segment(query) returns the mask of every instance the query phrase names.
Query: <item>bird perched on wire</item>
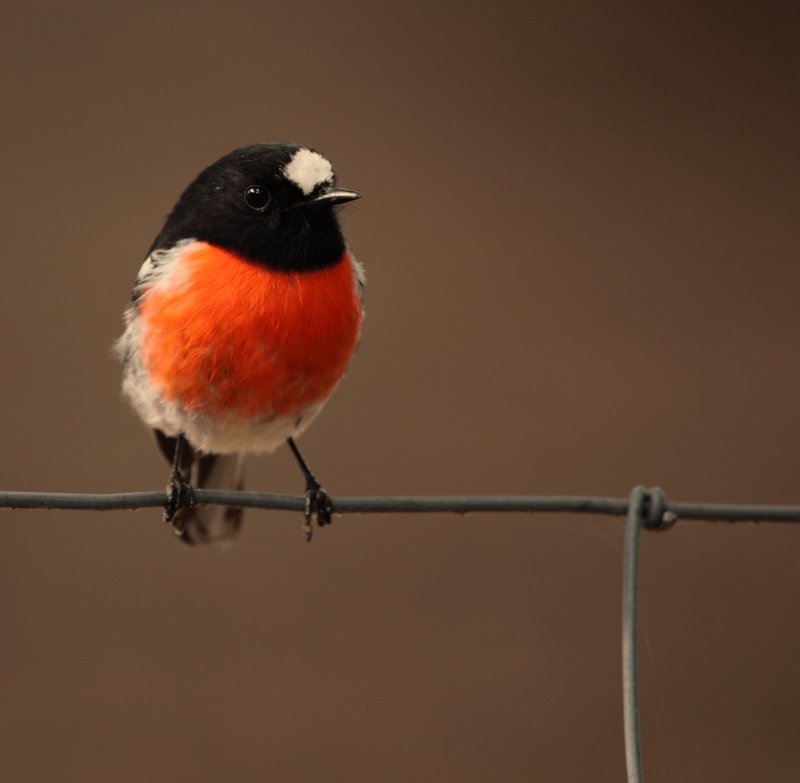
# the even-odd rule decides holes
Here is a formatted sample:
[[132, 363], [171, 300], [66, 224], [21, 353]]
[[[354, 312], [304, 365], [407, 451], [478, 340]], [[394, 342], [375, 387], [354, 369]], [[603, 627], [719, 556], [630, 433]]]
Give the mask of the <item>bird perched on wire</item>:
[[298, 450], [294, 439], [312, 422], [345, 373], [360, 336], [364, 272], [345, 244], [336, 213], [337, 206], [360, 197], [357, 192], [338, 187], [332, 166], [319, 152], [305, 146], [273, 143], [238, 148], [203, 170], [181, 195], [153, 243], [140, 270], [124, 317], [125, 330], [115, 347], [124, 364], [123, 392], [143, 421], [154, 430], [159, 447], [172, 466], [163, 516], [188, 544], [233, 537], [241, 525], [241, 509], [194, 505], [193, 488], [242, 488], [245, 455], [271, 451], [286, 441], [304, 474], [306, 484], [305, 535], [310, 539], [313, 521], [322, 526], [331, 521], [332, 503]]

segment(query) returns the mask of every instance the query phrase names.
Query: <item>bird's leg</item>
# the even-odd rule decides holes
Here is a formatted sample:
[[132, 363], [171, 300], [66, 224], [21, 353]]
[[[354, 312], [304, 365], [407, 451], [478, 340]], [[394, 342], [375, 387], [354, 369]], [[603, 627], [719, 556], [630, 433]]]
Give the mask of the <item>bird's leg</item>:
[[311, 541], [314, 521], [321, 527], [332, 522], [333, 505], [327, 493], [321, 486], [309, 468], [298, 448], [293, 438], [289, 437], [287, 442], [306, 480], [304, 519], [303, 531], [306, 541]]
[[192, 487], [184, 477], [181, 471], [181, 465], [184, 448], [188, 445], [184, 436], [181, 432], [175, 440], [173, 458], [169, 481], [166, 488], [166, 498], [163, 517], [165, 522], [173, 524], [178, 535], [183, 534], [183, 525], [181, 521], [179, 512], [183, 509], [190, 509], [194, 504], [194, 496]]

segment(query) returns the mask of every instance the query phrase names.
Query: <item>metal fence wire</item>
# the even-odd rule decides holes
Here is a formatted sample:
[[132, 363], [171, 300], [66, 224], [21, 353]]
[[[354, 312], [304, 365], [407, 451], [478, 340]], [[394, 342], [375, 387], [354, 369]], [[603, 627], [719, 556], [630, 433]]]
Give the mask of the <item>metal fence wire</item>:
[[[625, 516], [622, 593], [622, 671], [624, 736], [628, 782], [639, 783], [643, 781], [638, 710], [637, 606], [638, 600], [639, 541], [642, 530], [666, 530], [679, 521], [697, 520], [739, 522], [800, 522], [800, 506], [687, 503], [668, 502], [660, 488], [633, 487], [628, 499], [573, 496], [388, 496], [331, 498], [335, 514], [402, 513], [539, 512]], [[0, 492], [0, 509], [116, 510], [163, 507], [166, 499], [163, 491], [108, 494]], [[306, 499], [302, 496], [256, 492], [198, 489], [193, 493], [196, 504], [234, 506], [275, 510], [304, 511]]]

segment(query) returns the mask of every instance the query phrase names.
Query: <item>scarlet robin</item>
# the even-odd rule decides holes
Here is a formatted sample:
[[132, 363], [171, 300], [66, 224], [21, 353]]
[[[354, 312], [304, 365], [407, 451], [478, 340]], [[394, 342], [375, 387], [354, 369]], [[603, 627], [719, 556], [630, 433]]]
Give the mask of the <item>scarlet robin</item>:
[[360, 336], [364, 273], [345, 243], [336, 213], [336, 206], [360, 197], [356, 192], [338, 187], [331, 163], [316, 150], [295, 144], [258, 144], [237, 149], [203, 170], [181, 195], [150, 248], [136, 280], [117, 351], [124, 364], [123, 392], [143, 421], [154, 430], [159, 446], [172, 466], [164, 517], [189, 544], [233, 537], [241, 526], [241, 508], [194, 507], [192, 487], [242, 488], [244, 461], [248, 453], [271, 452], [287, 441], [307, 481], [304, 529], [309, 539], [313, 520], [323, 526], [331, 521], [332, 503], [298, 451], [295, 440], [318, 414], [344, 374]]

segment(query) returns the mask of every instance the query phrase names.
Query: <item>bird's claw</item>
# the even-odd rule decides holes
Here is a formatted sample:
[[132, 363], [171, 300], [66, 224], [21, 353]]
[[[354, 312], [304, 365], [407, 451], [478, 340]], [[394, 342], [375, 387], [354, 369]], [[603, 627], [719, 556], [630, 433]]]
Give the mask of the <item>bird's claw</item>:
[[163, 518], [165, 523], [172, 524], [177, 535], [183, 534], [182, 510], [194, 507], [194, 492], [192, 487], [181, 475], [172, 475], [166, 488], [166, 499], [164, 505]]
[[332, 523], [333, 505], [328, 493], [318, 484], [314, 483], [307, 486], [305, 498], [303, 533], [306, 541], [310, 541], [313, 533], [313, 525], [315, 521], [319, 528]]

